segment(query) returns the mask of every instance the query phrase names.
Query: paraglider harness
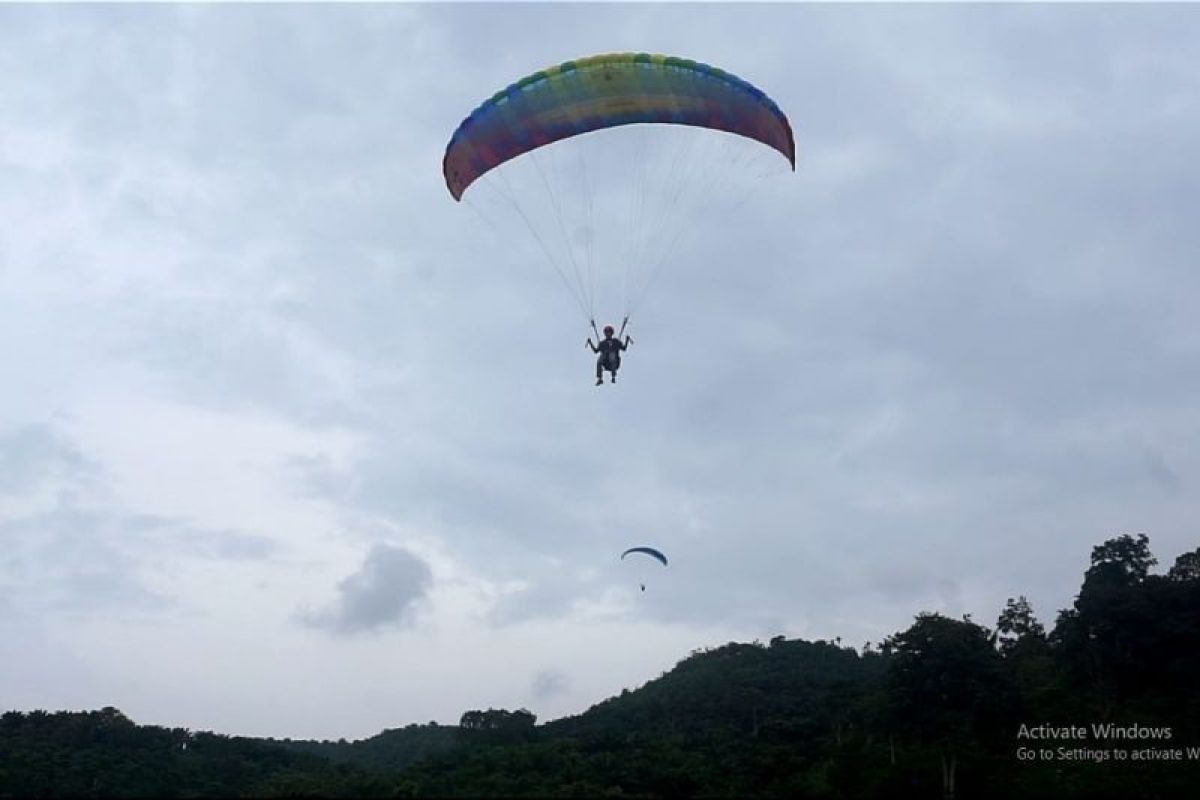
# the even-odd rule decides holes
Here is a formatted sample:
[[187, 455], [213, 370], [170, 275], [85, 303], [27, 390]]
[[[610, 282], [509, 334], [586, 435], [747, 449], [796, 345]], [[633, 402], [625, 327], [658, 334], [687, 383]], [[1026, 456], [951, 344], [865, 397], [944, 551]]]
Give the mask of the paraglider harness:
[[613, 339], [606, 339], [602, 337], [593, 319], [589, 321], [597, 339], [597, 345], [593, 346], [590, 337], [587, 341], [586, 345], [599, 354], [597, 365], [597, 381], [601, 380], [602, 370], [606, 370], [615, 375], [620, 366], [621, 360], [621, 352], [632, 340], [627, 337], [624, 346], [620, 342], [621, 338], [625, 331], [629, 320], [627, 315], [622, 322], [620, 330]]

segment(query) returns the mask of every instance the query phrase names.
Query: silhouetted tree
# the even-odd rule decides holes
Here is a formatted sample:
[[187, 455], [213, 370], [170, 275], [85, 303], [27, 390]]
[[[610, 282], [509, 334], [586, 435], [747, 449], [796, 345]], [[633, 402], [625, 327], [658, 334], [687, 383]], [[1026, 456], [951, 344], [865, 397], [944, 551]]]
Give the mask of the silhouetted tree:
[[1021, 646], [1028, 648], [1044, 646], [1046, 642], [1045, 628], [1035, 619], [1031, 605], [1025, 596], [1021, 596], [1017, 599], [1009, 598], [997, 622], [997, 642], [1002, 653], [1008, 655]]
[[1001, 660], [989, 631], [967, 619], [956, 621], [937, 614], [927, 613], [918, 616], [913, 627], [886, 640], [885, 647], [891, 655], [888, 683], [891, 723], [898, 732], [922, 746], [935, 748], [941, 765], [943, 798], [950, 800], [955, 796], [957, 767], [961, 756], [978, 753], [990, 741], [996, 739], [1002, 727], [1002, 711], [1011, 693]]
[[1180, 555], [1167, 573], [1168, 579], [1175, 581], [1191, 581], [1200, 580], [1200, 548], [1193, 551]]

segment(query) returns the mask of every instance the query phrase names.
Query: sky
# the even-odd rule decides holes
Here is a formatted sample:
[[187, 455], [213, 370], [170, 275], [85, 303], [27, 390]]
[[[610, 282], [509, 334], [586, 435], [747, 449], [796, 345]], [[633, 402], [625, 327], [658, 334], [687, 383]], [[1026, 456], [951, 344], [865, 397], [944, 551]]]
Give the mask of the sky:
[[[468, 708], [525, 707], [547, 721], [653, 679], [696, 649], [775, 636], [877, 643], [928, 610], [993, 625], [1007, 598], [1026, 595], [1047, 627], [1074, 598], [1093, 546], [1120, 533], [1147, 533], [1162, 568], [1196, 546], [1200, 471], [1200, 272], [1200, 7], [1174, 5], [497, 5], [0, 5], [0, 683], [0, 708], [119, 709], [138, 722], [254, 736], [355, 739], [414, 722], [455, 723]], [[779, 168], [736, 205], [724, 193], [675, 220], [680, 235], [631, 324], [633, 340], [616, 385], [594, 386], [585, 318], [526, 230], [492, 223], [478, 203], [455, 203], [442, 181], [441, 158], [451, 133], [477, 104], [520, 76], [574, 57], [621, 50], [669, 53], [716, 64], [764, 89], [788, 115], [797, 137], [797, 171]], [[632, 203], [616, 173], [596, 172], [595, 182], [567, 180], [564, 196]], [[630, 545], [655, 545], [672, 559], [666, 570], [617, 558]], [[601, 258], [599, 282], [611, 288], [619, 269]], [[618, 323], [621, 309], [604, 301], [595, 313]]]

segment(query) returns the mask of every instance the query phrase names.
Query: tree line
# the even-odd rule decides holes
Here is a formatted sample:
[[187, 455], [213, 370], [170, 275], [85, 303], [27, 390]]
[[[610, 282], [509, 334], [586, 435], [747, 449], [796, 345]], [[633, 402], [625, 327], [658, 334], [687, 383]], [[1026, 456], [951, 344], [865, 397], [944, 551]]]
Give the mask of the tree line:
[[[940, 798], [1191, 798], [1200, 782], [1200, 757], [1163, 760], [1167, 749], [1200, 748], [1200, 550], [1181, 555], [1160, 575], [1146, 535], [1121, 535], [1095, 547], [1074, 602], [1046, 628], [1023, 595], [1009, 599], [992, 625], [921, 612], [909, 628], [858, 650], [835, 642], [773, 639], [768, 642], [734, 643], [694, 652], [666, 674], [573, 716], [540, 724], [527, 709], [468, 709], [456, 725], [408, 725], [354, 743], [253, 739], [136, 725], [112, 708], [86, 713], [9, 712], [0, 717], [0, 796], [144, 797], [271, 796], [472, 797], [671, 797], [700, 796], [847, 798], [917, 797]], [[1084, 731], [1067, 740], [1036, 740], [1029, 731]], [[1137, 739], [1150, 730], [1169, 731], [1167, 741]], [[1123, 730], [1128, 738], [1111, 740], [1102, 733]]]

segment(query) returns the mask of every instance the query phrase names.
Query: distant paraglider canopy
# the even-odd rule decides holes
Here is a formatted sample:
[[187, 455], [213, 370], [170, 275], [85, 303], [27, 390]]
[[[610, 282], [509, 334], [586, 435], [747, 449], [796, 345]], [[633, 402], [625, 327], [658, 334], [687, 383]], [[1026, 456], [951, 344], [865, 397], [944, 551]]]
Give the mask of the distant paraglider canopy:
[[655, 548], [639, 546], [628, 549], [621, 556], [622, 561], [627, 556], [633, 553], [639, 553], [647, 555], [660, 561], [664, 566], [668, 566], [668, 559], [664, 554]]

